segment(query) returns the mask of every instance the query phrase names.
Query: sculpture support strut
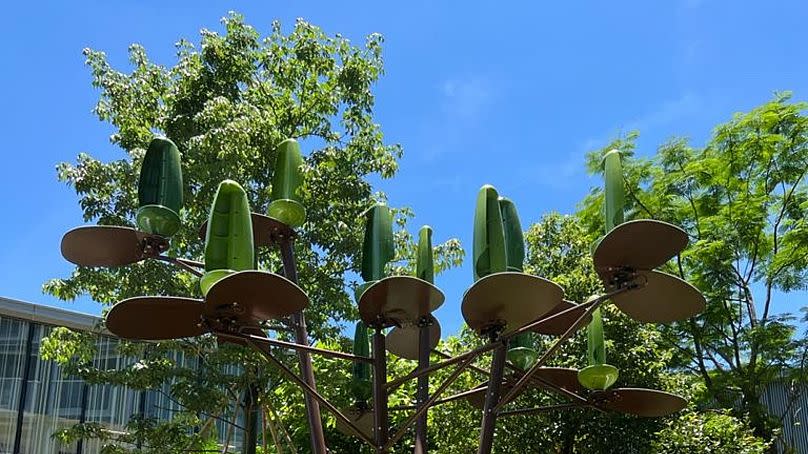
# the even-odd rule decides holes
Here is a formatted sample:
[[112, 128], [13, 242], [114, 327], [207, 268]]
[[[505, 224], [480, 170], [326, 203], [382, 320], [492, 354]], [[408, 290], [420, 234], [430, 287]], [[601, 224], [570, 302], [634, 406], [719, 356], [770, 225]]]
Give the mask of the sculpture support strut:
[[[306, 393], [305, 397], [308, 421], [310, 430], [310, 439], [313, 453], [322, 454], [327, 454], [319, 404], [310, 394]], [[285, 277], [296, 284], [298, 280], [295, 260], [292, 248], [292, 238], [286, 237], [280, 237], [280, 247]], [[301, 373], [304, 382], [316, 390], [316, 386], [310, 354], [306, 351], [298, 350], [298, 355]], [[291, 316], [297, 344], [308, 345], [308, 336], [304, 316], [301, 310]]]
[[490, 454], [493, 445], [494, 431], [497, 414], [496, 406], [500, 397], [500, 388], [503, 377], [507, 351], [507, 340], [503, 341], [494, 349], [493, 354], [489, 384], [486, 394], [481, 430], [478, 454]]
[[312, 387], [300, 377], [299, 377], [284, 364], [271, 354], [269, 344], [261, 343], [249, 337], [246, 338], [226, 333], [216, 333], [226, 337], [242, 339], [246, 341], [249, 345], [258, 351], [269, 361], [278, 368], [286, 377], [299, 386], [306, 396], [311, 398], [317, 402], [322, 403], [335, 417], [353, 430], [357, 436], [370, 445], [375, 446], [374, 442], [367, 437], [354, 423], [354, 422], [338, 410], [334, 405], [330, 403]]
[[374, 360], [373, 380], [374, 426], [376, 450], [377, 453], [383, 453], [387, 452], [386, 446], [388, 439], [388, 395], [385, 387], [387, 371], [386, 370], [386, 357], [385, 336], [381, 328], [377, 327], [373, 335], [372, 352]]
[[[418, 364], [419, 368], [425, 368], [429, 366], [430, 358], [430, 338], [429, 327], [431, 324], [426, 317], [419, 325], [419, 355]], [[414, 454], [426, 454], [428, 450], [427, 431], [427, 412], [425, 411], [416, 419], [415, 441]], [[416, 401], [419, 408], [424, 405], [429, 398], [429, 381], [428, 374], [418, 377], [416, 396]]]
[[591, 302], [591, 304], [581, 316], [552, 344], [534, 364], [517, 382], [500, 402], [496, 404], [495, 410], [499, 411], [503, 405], [504, 405], [517, 395], [534, 375], [543, 365], [558, 349], [569, 337], [571, 337], [588, 316], [613, 296], [627, 291], [633, 288], [633, 286], [628, 286], [613, 291], [599, 297]]

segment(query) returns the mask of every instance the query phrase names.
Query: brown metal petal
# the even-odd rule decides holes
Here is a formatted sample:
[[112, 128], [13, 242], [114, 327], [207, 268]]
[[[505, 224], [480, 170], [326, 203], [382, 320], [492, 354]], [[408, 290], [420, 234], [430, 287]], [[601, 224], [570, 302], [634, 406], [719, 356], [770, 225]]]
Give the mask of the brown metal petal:
[[616, 388], [611, 390], [594, 392], [589, 398], [598, 408], [644, 417], [662, 417], [678, 412], [686, 407], [687, 401], [678, 395], [656, 390], [637, 388]]
[[[373, 440], [374, 411], [369, 408], [365, 408], [361, 409], [355, 406], [339, 410], [369, 438]], [[343, 434], [351, 436], [356, 436], [352, 428], [349, 427], [338, 418], [336, 420], [336, 428]]]
[[585, 390], [578, 380], [578, 369], [557, 367], [542, 367], [537, 370], [534, 376], [542, 379], [560, 388], [579, 394], [584, 393]]
[[637, 280], [642, 284], [639, 288], [615, 295], [612, 299], [618, 308], [634, 319], [646, 323], [663, 323], [687, 319], [703, 311], [706, 303], [704, 296], [695, 287], [683, 280], [666, 273], [655, 271], [640, 271]]
[[426, 281], [410, 276], [393, 276], [381, 280], [366, 289], [362, 295], [358, 304], [361, 319], [369, 326], [380, 326], [405, 325], [409, 323], [414, 323], [421, 318], [428, 315], [442, 305], [445, 298], [443, 294], [438, 288]]
[[208, 331], [202, 324], [202, 314], [204, 306], [201, 300], [187, 298], [152, 296], [129, 298], [116, 304], [106, 316], [106, 326], [109, 331], [122, 338], [138, 340], [165, 340], [199, 336]]
[[[95, 266], [114, 267], [128, 265], [147, 258], [147, 251], [156, 255], [168, 248], [168, 240], [161, 237], [146, 234], [129, 227], [111, 226], [83, 226], [68, 231], [63, 237], [61, 243], [61, 252], [64, 258], [72, 263], [83, 266]], [[151, 247], [150, 252], [145, 249]]]
[[479, 333], [499, 325], [504, 326], [506, 331], [517, 329], [549, 312], [562, 301], [563, 291], [561, 287], [547, 279], [518, 272], [503, 272], [489, 275], [479, 280], [465, 292], [462, 303], [462, 313], [468, 326]]
[[301, 310], [308, 306], [308, 297], [298, 286], [280, 275], [262, 271], [250, 270], [235, 273], [228, 276], [215, 283], [208, 292], [205, 302], [205, 316], [214, 323], [221, 323], [226, 319], [233, 320], [238, 326], [249, 326], [261, 321], [272, 319], [279, 319]]
[[602, 278], [609, 279], [609, 268], [628, 268], [638, 270], [649, 270], [661, 266], [684, 249], [687, 245], [688, 239], [685, 231], [671, 224], [660, 221], [643, 219], [627, 222], [619, 225], [610, 231], [598, 244], [593, 255], [593, 261], [596, 269]]
[[[419, 343], [420, 327], [414, 324], [407, 324], [400, 327], [393, 328], [386, 336], [386, 347], [388, 351], [402, 358], [413, 360], [418, 360], [419, 356]], [[440, 340], [441, 330], [438, 320], [431, 316], [433, 319], [432, 324], [428, 326], [430, 343], [429, 342], [429, 351], [435, 348]]]

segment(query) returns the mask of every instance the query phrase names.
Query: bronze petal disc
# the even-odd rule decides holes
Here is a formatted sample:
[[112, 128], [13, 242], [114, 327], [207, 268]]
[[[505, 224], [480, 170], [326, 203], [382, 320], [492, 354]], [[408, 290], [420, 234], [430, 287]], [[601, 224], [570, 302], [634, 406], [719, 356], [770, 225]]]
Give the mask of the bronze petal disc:
[[234, 319], [238, 325], [249, 326], [261, 321], [272, 319], [279, 319], [301, 310], [308, 306], [308, 297], [302, 289], [289, 280], [279, 275], [263, 271], [249, 270], [235, 273], [223, 278], [214, 284], [208, 292], [205, 303], [205, 316], [217, 322], [223, 319]]
[[[420, 327], [414, 324], [407, 324], [400, 327], [394, 327], [386, 337], [386, 347], [388, 351], [402, 358], [413, 360], [419, 360], [419, 353]], [[440, 340], [441, 332], [441, 328], [439, 322], [433, 316], [433, 323], [425, 328], [429, 331], [429, 351], [435, 348]]]
[[137, 340], [162, 340], [183, 338], [199, 336], [208, 331], [201, 324], [204, 305], [200, 300], [176, 297], [146, 296], [126, 299], [113, 306], [106, 318], [106, 326], [109, 331], [122, 338]]
[[361, 319], [369, 326], [381, 326], [404, 325], [414, 323], [421, 318], [428, 315], [442, 305], [445, 298], [442, 292], [434, 285], [426, 281], [410, 276], [392, 276], [380, 280], [366, 289], [362, 295], [358, 304]]
[[611, 390], [594, 392], [589, 398], [598, 408], [644, 417], [663, 417], [677, 412], [686, 407], [687, 401], [680, 396], [662, 391], [638, 388], [616, 388]]
[[[254, 239], [254, 243], [255, 247], [263, 247], [275, 244], [275, 239], [282, 236], [287, 237], [294, 237], [295, 231], [285, 224], [277, 220], [262, 214], [256, 213], [251, 213], [251, 217]], [[206, 236], [207, 220], [199, 226], [199, 237], [204, 243]]]
[[[565, 333], [568, 328], [585, 312], [585, 308], [571, 301], [563, 300], [547, 313], [545, 314], [544, 318], [548, 318], [568, 309], [569, 311], [563, 314], [553, 318], [535, 327], [532, 331], [540, 334], [553, 335], [559, 336]], [[578, 329], [584, 328], [591, 320], [591, 314], [585, 318], [585, 320], [579, 325]]]
[[646, 281], [645, 285], [614, 296], [612, 299], [618, 308], [634, 319], [646, 323], [665, 323], [687, 319], [705, 310], [706, 300], [699, 290], [685, 281], [669, 274], [656, 271], [641, 271], [638, 278], [639, 282]]
[[489, 275], [480, 279], [466, 291], [462, 303], [462, 312], [465, 320], [469, 327], [480, 333], [497, 326], [505, 326], [505, 331], [513, 330], [539, 318], [562, 302], [563, 292], [561, 287], [547, 279], [518, 272], [502, 272]]
[[585, 390], [578, 380], [578, 369], [558, 367], [542, 367], [537, 370], [534, 376], [548, 382], [557, 387], [579, 394], [584, 392]]
[[63, 237], [61, 243], [61, 252], [64, 258], [77, 265], [84, 266], [95, 266], [114, 267], [128, 265], [144, 259], [142, 239], [147, 235], [130, 227], [110, 226], [82, 226], [68, 231]]
[[602, 278], [606, 279], [609, 274], [608, 269], [625, 267], [637, 270], [648, 270], [661, 266], [684, 249], [687, 245], [688, 239], [686, 232], [678, 227], [662, 221], [643, 219], [623, 223], [617, 226], [604, 236], [598, 244], [593, 255], [593, 261], [596, 269]]

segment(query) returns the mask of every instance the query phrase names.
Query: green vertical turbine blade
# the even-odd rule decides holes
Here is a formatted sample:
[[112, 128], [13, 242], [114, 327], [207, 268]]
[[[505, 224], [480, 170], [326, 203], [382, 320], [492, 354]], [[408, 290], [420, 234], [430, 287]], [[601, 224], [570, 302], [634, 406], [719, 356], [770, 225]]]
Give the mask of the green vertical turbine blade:
[[619, 370], [615, 367], [606, 363], [605, 337], [604, 339], [602, 316], [600, 308], [592, 312], [592, 320], [588, 326], [587, 335], [587, 354], [589, 366], [579, 371], [578, 377], [579, 381], [584, 387], [594, 390], [605, 390], [612, 386], [616, 381], [619, 375]]
[[[524, 268], [525, 250], [525, 244], [521, 224], [515, 204], [509, 198], [499, 197], [498, 202], [503, 225], [506, 259], [506, 270], [513, 272], [522, 272]], [[533, 347], [533, 335], [529, 331], [515, 336], [511, 339], [507, 355], [508, 360], [523, 370], [529, 369], [535, 362], [538, 356]]]
[[139, 208], [136, 215], [138, 227], [145, 232], [170, 237], [180, 229], [180, 221], [179, 212], [183, 205], [183, 187], [180, 152], [172, 141], [164, 137], [155, 137], [149, 144], [140, 172], [138, 186], [138, 196]]
[[525, 255], [525, 244], [521, 224], [515, 204], [510, 199], [503, 197], [499, 197], [499, 202], [504, 232], [504, 236], [506, 255], [506, 266], [508, 271], [523, 271]]
[[489, 274], [507, 271], [504, 232], [498, 198], [498, 193], [492, 185], [485, 185], [479, 190], [476, 205], [474, 224], [473, 260], [473, 271], [475, 281]]
[[625, 191], [619, 150], [611, 150], [604, 156], [605, 196], [605, 214], [606, 234], [616, 226], [624, 222]]
[[[579, 371], [579, 382], [587, 388], [595, 390], [605, 390], [612, 386], [618, 378], [619, 370], [615, 367], [606, 363], [605, 339], [601, 312], [598, 308], [592, 314], [592, 319], [587, 330], [587, 353], [589, 366]], [[604, 155], [604, 177], [605, 181], [604, 198], [605, 233], [609, 232], [616, 226], [624, 222], [625, 191], [619, 150], [611, 150]]]
[[362, 259], [362, 267], [361, 274], [364, 280], [368, 282], [378, 280], [384, 277], [386, 263], [394, 258], [394, 244], [392, 228], [392, 214], [388, 206], [377, 203], [366, 211], [366, 220]]
[[592, 314], [592, 320], [589, 325], [587, 341], [587, 357], [589, 365], [600, 365], [606, 363], [605, 341], [603, 331], [602, 315], [600, 309], [596, 309]]
[[[365, 402], [370, 398], [372, 389], [370, 364], [362, 361], [356, 361], [353, 363], [351, 387], [351, 391], [356, 402]], [[353, 354], [357, 356], [370, 357], [370, 348], [367, 328], [363, 322], [359, 321], [356, 325], [353, 348]]]
[[306, 211], [297, 192], [303, 181], [303, 174], [302, 170], [303, 162], [299, 145], [295, 139], [286, 139], [278, 146], [278, 150], [272, 182], [272, 201], [268, 208], [268, 215], [292, 227], [298, 227], [305, 222]]
[[416, 271], [416, 277], [417, 277], [430, 283], [434, 283], [434, 268], [432, 242], [432, 228], [426, 225], [421, 227], [419, 234], [419, 239], [417, 252]]
[[236, 182], [231, 180], [225, 180], [220, 183], [210, 210], [207, 228], [204, 253], [206, 274], [199, 280], [204, 294], [218, 280], [233, 272], [251, 269], [255, 266], [255, 253], [252, 228], [251, 213], [245, 190]]

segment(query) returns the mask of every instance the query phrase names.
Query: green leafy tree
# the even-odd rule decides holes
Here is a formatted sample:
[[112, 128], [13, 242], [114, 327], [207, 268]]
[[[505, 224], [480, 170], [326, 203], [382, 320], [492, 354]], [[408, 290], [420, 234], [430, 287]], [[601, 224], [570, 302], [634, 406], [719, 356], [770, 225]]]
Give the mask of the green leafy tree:
[[[736, 416], [748, 418], [756, 435], [769, 439], [781, 423], [771, 416], [761, 402], [762, 393], [773, 381], [803, 376], [799, 371], [804, 346], [794, 337], [795, 329], [792, 315], [773, 312], [776, 301], [787, 302], [791, 293], [805, 289], [808, 279], [808, 196], [805, 175], [808, 170], [808, 118], [805, 114], [806, 103], [790, 103], [790, 94], [778, 94], [774, 99], [748, 112], [737, 114], [728, 122], [717, 126], [704, 148], [693, 148], [685, 139], [674, 139], [659, 147], [656, 154], [649, 158], [633, 157], [636, 133], [630, 134], [589, 155], [590, 172], [601, 173], [599, 163], [604, 151], [620, 149], [626, 159], [625, 176], [630, 208], [629, 218], [653, 218], [670, 222], [687, 229], [691, 246], [669, 264], [668, 270], [691, 282], [705, 294], [708, 302], [706, 312], [687, 321], [659, 327], [668, 345], [676, 350], [674, 365], [701, 375], [710, 399], [727, 408], [734, 408]], [[583, 202], [581, 216], [589, 232], [601, 231], [602, 191], [596, 190]]]
[[[269, 36], [263, 38], [236, 13], [223, 18], [224, 34], [203, 29], [198, 46], [182, 39], [177, 45], [176, 61], [170, 68], [152, 62], [139, 44], [129, 48], [130, 72], [113, 69], [103, 52], [87, 49], [84, 53], [100, 98], [94, 110], [99, 120], [112, 126], [111, 142], [122, 150], [123, 158], [105, 163], [83, 152], [74, 163], [58, 164], [58, 178], [77, 192], [85, 223], [133, 226], [137, 200], [137, 176], [148, 143], [157, 132], [175, 141], [182, 155], [185, 206], [181, 214], [183, 227], [171, 242], [170, 255], [199, 260], [203, 255], [197, 227], [205, 220], [218, 183], [225, 178], [236, 180], [246, 189], [253, 212], [265, 212], [269, 204], [277, 144], [289, 137], [300, 140], [305, 151], [304, 182], [300, 195], [309, 216], [295, 243], [300, 283], [311, 299], [306, 315], [311, 336], [322, 341], [340, 338], [341, 321], [355, 320], [358, 315], [347, 285], [359, 266], [363, 224], [360, 215], [365, 208], [386, 195], [374, 192], [368, 178], [374, 174], [386, 179], [395, 175], [402, 148], [385, 142], [380, 126], [374, 122], [372, 87], [383, 73], [382, 35], [369, 35], [363, 46], [352, 45], [344, 36], [327, 36], [322, 30], [300, 19], [287, 34], [278, 22], [273, 22]], [[93, 383], [113, 383], [140, 389], [168, 388], [171, 399], [182, 409], [170, 425], [130, 424], [131, 436], [114, 436], [88, 424], [61, 433], [65, 440], [88, 436], [105, 439], [110, 449], [135, 449], [131, 442], [136, 439], [142, 452], [164, 452], [200, 449], [204, 436], [180, 437], [189, 427], [208, 428], [212, 419], [233, 426], [237, 413], [244, 411], [243, 394], [250, 386], [258, 386], [259, 402], [272, 403], [280, 416], [303, 418], [302, 397], [291, 393], [275, 396], [280, 377], [250, 350], [231, 346], [217, 348], [212, 337], [153, 344], [121, 343], [120, 354], [132, 360], [124, 368], [104, 369], [92, 361], [97, 346], [94, 334], [56, 330], [43, 345], [43, 356], [59, 361], [69, 371]], [[116, 269], [77, 267], [70, 276], [46, 282], [44, 291], [66, 301], [85, 294], [108, 307], [119, 300], [139, 295], [201, 296], [197, 278], [158, 261], [146, 261]], [[462, 251], [456, 239], [436, 246], [438, 270], [462, 261]], [[277, 271], [282, 261], [274, 250], [259, 250], [258, 268]], [[300, 423], [289, 434], [300, 453], [307, 445], [307, 425]], [[412, 237], [398, 232], [402, 259], [410, 256]], [[397, 210], [400, 227], [412, 216], [411, 210]], [[294, 367], [295, 356], [283, 357]]]
[[690, 412], [667, 423], [664, 429], [659, 432], [653, 443], [652, 452], [660, 454], [698, 454], [706, 452], [721, 454], [761, 454], [766, 452], [769, 446], [759, 438], [754, 436], [751, 430], [740, 420], [726, 413], [708, 411], [703, 413]]

